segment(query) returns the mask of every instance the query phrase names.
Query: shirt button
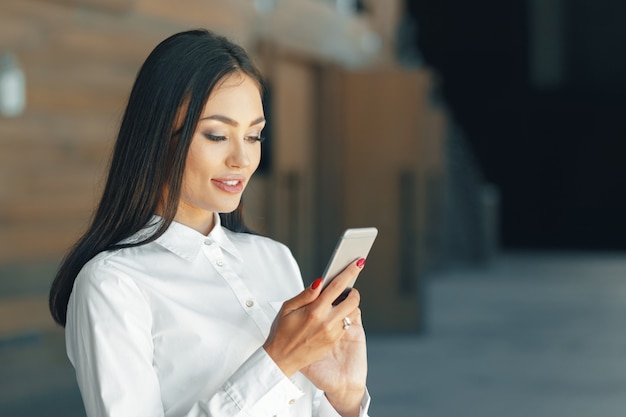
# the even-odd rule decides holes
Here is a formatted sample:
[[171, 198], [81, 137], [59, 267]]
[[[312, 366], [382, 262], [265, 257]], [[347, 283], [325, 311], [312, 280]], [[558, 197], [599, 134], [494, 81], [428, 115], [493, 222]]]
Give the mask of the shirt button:
[[291, 405], [295, 403], [295, 399], [291, 399], [289, 402], [290, 406]]
[[220, 267], [224, 265], [224, 261], [222, 259], [219, 259], [216, 261], [216, 265]]
[[209, 246], [213, 243], [211, 239], [205, 239], [204, 242], [205, 245]]
[[254, 305], [254, 301], [252, 300], [247, 300], [245, 304], [246, 304], [247, 307], [252, 307]]

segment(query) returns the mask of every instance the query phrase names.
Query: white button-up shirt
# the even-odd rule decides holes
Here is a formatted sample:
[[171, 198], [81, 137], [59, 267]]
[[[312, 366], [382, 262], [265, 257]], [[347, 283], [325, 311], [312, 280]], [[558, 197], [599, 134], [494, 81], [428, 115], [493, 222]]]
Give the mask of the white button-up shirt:
[[[298, 266], [287, 247], [266, 237], [233, 232], [221, 227], [216, 214], [216, 225], [208, 236], [175, 222], [154, 242], [136, 247], [100, 253], [86, 264], [78, 275], [68, 304], [66, 338], [68, 356], [75, 368], [78, 382], [88, 416], [129, 417], [186, 416], [190, 417], [263, 416], [338, 416], [323, 394], [299, 372], [288, 379], [262, 348], [274, 319], [283, 302], [301, 291], [303, 286]], [[369, 397], [366, 393], [362, 403], [362, 417], [367, 415]], [[129, 240], [143, 240], [151, 230], [147, 228]]]

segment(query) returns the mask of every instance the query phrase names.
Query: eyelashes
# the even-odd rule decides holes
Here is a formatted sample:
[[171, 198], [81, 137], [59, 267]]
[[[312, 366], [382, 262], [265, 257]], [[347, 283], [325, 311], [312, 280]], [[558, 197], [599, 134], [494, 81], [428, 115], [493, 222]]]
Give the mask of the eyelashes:
[[265, 139], [265, 137], [258, 135], [260, 136], [247, 136], [246, 139], [247, 140], [251, 142], [258, 142], [262, 143]]
[[[219, 142], [228, 140], [229, 138], [225, 136], [216, 135], [205, 133], [204, 134], [205, 138], [206, 138], [211, 141]], [[265, 137], [258, 135], [260, 136], [247, 136], [246, 135], [245, 140], [249, 142], [258, 142], [262, 143], [265, 139]]]
[[214, 135], [205, 133], [204, 136], [209, 140], [217, 142], [224, 141], [227, 139], [225, 136]]

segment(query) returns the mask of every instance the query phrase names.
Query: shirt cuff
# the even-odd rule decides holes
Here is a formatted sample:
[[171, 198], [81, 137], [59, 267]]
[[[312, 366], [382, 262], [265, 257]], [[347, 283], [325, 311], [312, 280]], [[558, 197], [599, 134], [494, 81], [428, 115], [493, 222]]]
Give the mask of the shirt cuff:
[[[325, 395], [322, 395], [319, 407], [319, 417], [341, 417], [330, 403]], [[367, 387], [361, 402], [359, 417], [368, 417], [368, 413], [371, 400]]]
[[241, 365], [222, 387], [239, 411], [244, 411], [245, 415], [274, 415], [295, 403], [297, 399], [303, 396], [304, 392], [289, 379], [269, 356], [262, 346]]

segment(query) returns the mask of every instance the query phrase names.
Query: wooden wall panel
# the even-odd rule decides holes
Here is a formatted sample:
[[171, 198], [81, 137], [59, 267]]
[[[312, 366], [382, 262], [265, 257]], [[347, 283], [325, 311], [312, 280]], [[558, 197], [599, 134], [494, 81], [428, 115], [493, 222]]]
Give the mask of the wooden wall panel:
[[71, 3], [10, 0], [0, 4], [1, 20], [13, 22], [7, 27], [0, 25], [0, 44], [14, 53], [26, 75], [27, 87], [27, 108], [24, 114], [16, 118], [0, 119], [0, 264], [39, 260], [44, 261], [59, 260], [87, 223], [98, 196], [104, 171], [128, 93], [140, 64], [151, 49], [162, 36], [135, 33], [131, 23], [116, 15], [94, 11], [91, 6], [79, 14]]
[[[421, 280], [425, 257], [432, 248], [426, 240], [427, 225], [435, 219], [428, 214], [430, 202], [424, 197], [437, 198], [437, 193], [425, 191], [442, 181], [444, 163], [443, 144], [444, 115], [432, 107], [429, 102], [431, 83], [430, 74], [423, 70], [402, 70], [395, 67], [375, 70], [350, 72], [331, 70], [324, 74], [324, 95], [327, 101], [335, 101], [332, 110], [323, 112], [323, 140], [318, 170], [323, 181], [340, 181], [329, 188], [319, 185], [316, 200], [321, 202], [317, 207], [328, 218], [339, 218], [339, 228], [376, 226], [380, 231], [358, 284], [362, 297], [362, 305], [369, 328], [375, 330], [396, 331], [419, 330], [422, 324]], [[328, 240], [329, 231], [325, 230], [325, 239]], [[327, 159], [334, 162], [325, 165]]]
[[359, 285], [364, 295], [364, 307], [372, 313], [368, 318], [370, 325], [389, 328], [394, 323], [399, 326], [415, 325], [418, 306], [413, 296], [399, 294], [402, 254], [399, 229], [401, 222], [400, 194], [414, 192], [401, 188], [401, 174], [408, 172], [415, 173], [417, 169], [419, 134], [420, 99], [424, 94], [420, 91], [419, 72], [382, 71], [350, 74], [345, 77], [346, 117], [344, 128], [345, 145], [349, 150], [344, 157], [345, 169], [342, 177], [345, 187], [343, 198], [347, 227], [362, 227], [372, 225], [379, 227], [379, 236]]

